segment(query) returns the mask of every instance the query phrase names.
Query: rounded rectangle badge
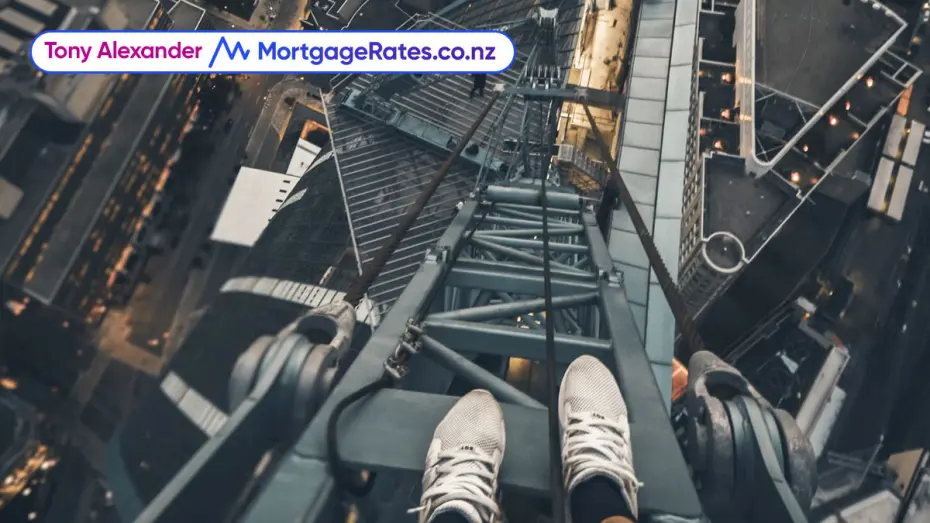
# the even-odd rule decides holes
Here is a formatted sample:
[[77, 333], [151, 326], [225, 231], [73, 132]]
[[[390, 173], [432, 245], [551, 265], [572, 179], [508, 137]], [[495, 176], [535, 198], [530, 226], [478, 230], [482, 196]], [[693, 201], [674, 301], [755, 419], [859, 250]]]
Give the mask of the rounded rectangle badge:
[[43, 72], [56, 74], [185, 73], [318, 73], [329, 74], [352, 73], [421, 73], [496, 73], [508, 69], [515, 59], [515, 45], [507, 34], [495, 31], [207, 31], [50, 31], [39, 34], [33, 41], [30, 54], [35, 66]]

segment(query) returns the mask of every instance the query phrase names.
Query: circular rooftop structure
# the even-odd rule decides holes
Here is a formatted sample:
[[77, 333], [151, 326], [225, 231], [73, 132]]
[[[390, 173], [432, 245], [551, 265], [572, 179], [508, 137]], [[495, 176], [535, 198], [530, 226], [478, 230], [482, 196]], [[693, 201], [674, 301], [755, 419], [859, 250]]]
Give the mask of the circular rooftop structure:
[[715, 270], [723, 274], [731, 274], [735, 273], [741, 269], [744, 263], [745, 255], [745, 250], [741, 241], [733, 233], [726, 231], [719, 231], [712, 234], [705, 239], [702, 248], [702, 254], [707, 264]]

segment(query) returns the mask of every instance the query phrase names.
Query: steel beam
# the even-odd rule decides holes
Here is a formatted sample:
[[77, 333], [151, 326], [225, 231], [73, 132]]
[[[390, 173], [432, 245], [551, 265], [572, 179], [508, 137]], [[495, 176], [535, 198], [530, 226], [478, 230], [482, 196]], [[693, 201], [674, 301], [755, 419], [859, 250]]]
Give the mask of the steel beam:
[[[540, 200], [540, 191], [536, 188], [531, 188], [512, 186], [493, 185], [487, 188], [485, 195], [489, 202], [501, 204], [513, 204], [529, 206], [537, 212], [541, 212], [537, 206]], [[574, 193], [553, 190], [548, 192], [547, 204], [551, 210], [560, 210], [567, 211], [580, 209], [582, 204], [582, 198]]]
[[597, 89], [569, 84], [562, 88], [548, 88], [528, 86], [510, 86], [506, 92], [523, 96], [526, 101], [548, 101], [554, 99], [585, 104], [596, 107], [615, 110], [622, 109], [624, 98], [620, 92]]
[[[516, 294], [539, 296], [542, 291], [542, 282], [533, 273], [519, 274], [503, 271], [491, 272], [473, 268], [461, 268], [456, 266], [450, 272], [446, 280], [446, 284], [459, 287], [494, 290]], [[592, 281], [583, 281], [559, 278], [552, 278], [552, 288], [555, 296], [562, 296], [589, 292], [596, 289], [596, 284]]]
[[[476, 231], [475, 236], [480, 237], [484, 236], [503, 237], [530, 237], [543, 235], [541, 227], [539, 228], [507, 229], [497, 229]], [[563, 236], [570, 236], [579, 234], [583, 232], [583, 227], [580, 225], [572, 225], [568, 226], [557, 226], [551, 227], [549, 231], [550, 235], [554, 237]]]
[[[516, 209], [505, 205], [500, 205], [497, 209], [498, 213], [518, 219], [524, 219], [533, 221], [541, 225], [542, 216], [541, 212]], [[558, 213], [559, 209], [550, 209], [546, 211], [551, 220], [559, 220], [559, 218], [565, 216]]]
[[[498, 319], [508, 319], [533, 312], [543, 311], [545, 304], [543, 298], [528, 300], [516, 301], [509, 303], [482, 306], [431, 314], [425, 320], [453, 320], [477, 322]], [[558, 297], [552, 299], [552, 305], [554, 310], [592, 305], [596, 303], [598, 293], [587, 293], [583, 294]]]
[[[463, 352], [497, 355], [535, 360], [545, 360], [545, 335], [542, 331], [505, 326], [475, 323], [451, 320], [426, 320], [423, 325], [423, 332], [437, 340]], [[612, 357], [612, 346], [609, 341], [572, 335], [556, 333], [555, 339], [558, 362], [566, 365], [582, 355], [591, 355], [609, 363]], [[617, 344], [624, 345], [619, 340]]]
[[[534, 228], [541, 227], [541, 216], [533, 216], [529, 219], [519, 218], [514, 218], [503, 216], [487, 216], [484, 220], [485, 224], [493, 225]], [[560, 227], [570, 224], [566, 222], [561, 223], [555, 222], [553, 226]], [[496, 206], [494, 210], [500, 212], [501, 210]]]
[[[524, 204], [526, 203], [499, 203], [495, 206], [502, 214], [521, 213], [527, 216], [532, 216], [534, 219], [541, 220], [542, 210], [536, 203]], [[573, 205], [564, 208], [552, 207], [547, 208], [546, 213], [550, 215], [562, 218], [577, 219], [578, 213], [578, 209]], [[521, 194], [522, 199], [527, 199], [529, 195]], [[558, 192], [553, 193], [559, 195], [566, 193]], [[520, 188], [521, 192], [529, 189]], [[581, 198], [577, 197], [580, 204], [582, 202]], [[537, 195], [537, 201], [540, 196]]]
[[606, 273], [615, 273], [616, 271], [605, 239], [601, 234], [597, 224], [596, 218], [591, 210], [585, 210], [582, 214], [582, 225], [588, 245], [592, 262], [599, 272]]
[[486, 389], [502, 402], [525, 406], [530, 408], [545, 409], [546, 407], [532, 398], [442, 343], [428, 336], [424, 335], [419, 338], [422, 345], [423, 353], [448, 370], [465, 379], [477, 387]]
[[[483, 236], [482, 241], [489, 243], [493, 243], [499, 246], [504, 246], [537, 251], [542, 250], [542, 241], [508, 237], [503, 236], [493, 237]], [[570, 244], [555, 242], [549, 242], [549, 248], [554, 252], [565, 252], [575, 254], [586, 254], [588, 251], [588, 246], [579, 244]], [[551, 263], [571, 267], [570, 265], [562, 264], [553, 260]]]
[[[541, 266], [543, 265], [543, 260], [540, 256], [503, 245], [495, 241], [490, 241], [484, 237], [472, 237], [470, 242], [492, 252], [521, 261]], [[551, 266], [562, 270], [571, 272], [574, 271], [583, 272], [569, 265], [552, 261]]]
[[[499, 272], [510, 272], [542, 278], [543, 272], [542, 267], [530, 266], [526, 266], [515, 263], [498, 261], [493, 261], [470, 258], [460, 258], [456, 264], [456, 268], [463, 269], [473, 269], [482, 271]], [[551, 276], [574, 281], [585, 282], [594, 282], [595, 278], [594, 274], [590, 272], [581, 270], [564, 271], [557, 269], [551, 269]]]

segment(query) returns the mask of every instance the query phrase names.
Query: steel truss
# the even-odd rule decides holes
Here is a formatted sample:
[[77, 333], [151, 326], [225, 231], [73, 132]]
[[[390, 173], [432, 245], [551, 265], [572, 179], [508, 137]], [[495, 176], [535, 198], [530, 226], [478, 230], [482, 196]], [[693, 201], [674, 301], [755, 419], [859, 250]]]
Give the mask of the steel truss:
[[[540, 236], [542, 220], [538, 186], [493, 186], [464, 203], [436, 247], [429, 251], [420, 269], [261, 493], [244, 521], [251, 523], [278, 521], [336, 522], [342, 505], [327, 466], [326, 424], [337, 402], [384, 374], [386, 361], [409, 358], [410, 373], [402, 373], [401, 388], [382, 390], [344, 413], [337, 436], [343, 461], [354, 468], [378, 473], [373, 494], [357, 503], [363, 521], [404, 522], [403, 511], [413, 505], [432, 431], [457, 398], [446, 393], [459, 378], [472, 387], [488, 389], [502, 402], [509, 442], [500, 480], [503, 489], [545, 498], [549, 490], [546, 431], [546, 408], [533, 397], [502, 379], [507, 366], [487, 362], [515, 357], [538, 361], [544, 359], [543, 308], [543, 277]], [[597, 228], [592, 210], [574, 193], [548, 189], [552, 290], [559, 373], [576, 357], [589, 353], [614, 368], [630, 410], [632, 444], [638, 475], [645, 485], [640, 492], [640, 510], [645, 516], [672, 515], [687, 521], [700, 519], [701, 508], [627, 303], [621, 278], [612, 265], [606, 245]]]

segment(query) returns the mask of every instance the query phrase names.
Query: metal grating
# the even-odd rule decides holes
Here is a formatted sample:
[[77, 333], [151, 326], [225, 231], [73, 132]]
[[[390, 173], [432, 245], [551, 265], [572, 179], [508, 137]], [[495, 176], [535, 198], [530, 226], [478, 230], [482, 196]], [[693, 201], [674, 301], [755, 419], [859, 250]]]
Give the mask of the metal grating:
[[[369, 261], [380, 246], [393, 232], [407, 206], [412, 202], [445, 160], [447, 155], [426, 148], [399, 134], [390, 126], [362, 120], [344, 110], [330, 111], [330, 122], [341, 181], [358, 256], [363, 264]], [[454, 167], [371, 288], [369, 296], [383, 311], [387, 309], [399, 295], [422, 261], [423, 252], [439, 238], [451, 220], [454, 206], [472, 190], [477, 172], [477, 167], [463, 163]]]

